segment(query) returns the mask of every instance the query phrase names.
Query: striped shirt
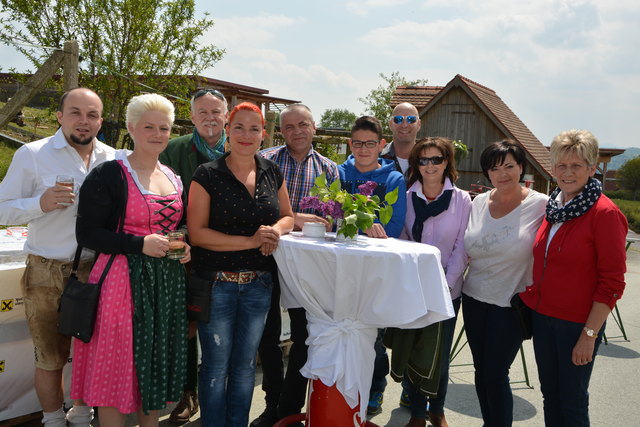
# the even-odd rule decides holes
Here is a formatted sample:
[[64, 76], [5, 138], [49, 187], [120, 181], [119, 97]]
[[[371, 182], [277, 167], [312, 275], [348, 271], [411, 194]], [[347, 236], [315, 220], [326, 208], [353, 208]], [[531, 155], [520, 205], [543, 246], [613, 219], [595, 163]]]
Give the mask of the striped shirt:
[[299, 204], [303, 197], [308, 196], [310, 190], [314, 185], [315, 178], [324, 172], [327, 178], [328, 183], [335, 181], [339, 176], [336, 163], [325, 157], [320, 154], [312, 148], [302, 162], [297, 162], [291, 155], [285, 145], [268, 148], [258, 153], [263, 157], [273, 161], [278, 165], [285, 179], [287, 188], [293, 211], [297, 213], [307, 213], [318, 214], [312, 209], [308, 209], [300, 210]]

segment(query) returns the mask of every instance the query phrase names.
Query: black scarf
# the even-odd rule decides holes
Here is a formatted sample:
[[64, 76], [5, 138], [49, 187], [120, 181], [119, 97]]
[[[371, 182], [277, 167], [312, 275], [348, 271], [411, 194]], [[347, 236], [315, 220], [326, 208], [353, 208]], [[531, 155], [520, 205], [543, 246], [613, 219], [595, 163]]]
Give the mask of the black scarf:
[[427, 203], [424, 199], [420, 198], [416, 192], [412, 192], [412, 201], [415, 214], [415, 219], [412, 228], [412, 232], [413, 240], [417, 242], [421, 242], [424, 223], [428, 218], [436, 216], [448, 209], [451, 199], [453, 193], [453, 189], [449, 189], [444, 191], [441, 197], [429, 203]]
[[546, 218], [549, 223], [553, 224], [570, 220], [578, 217], [586, 213], [596, 202], [599, 198], [602, 192], [602, 186], [599, 180], [591, 177], [585, 186], [581, 194], [577, 195], [564, 206], [560, 208], [560, 204], [556, 199], [561, 190], [558, 186], [551, 194], [546, 207]]

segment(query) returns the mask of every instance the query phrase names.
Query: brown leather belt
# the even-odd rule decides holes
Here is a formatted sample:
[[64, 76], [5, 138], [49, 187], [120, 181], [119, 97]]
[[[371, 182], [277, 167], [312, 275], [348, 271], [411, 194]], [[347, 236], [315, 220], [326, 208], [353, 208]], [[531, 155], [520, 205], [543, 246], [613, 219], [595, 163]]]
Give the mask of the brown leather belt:
[[252, 281], [263, 274], [263, 271], [250, 271], [232, 272], [218, 271], [216, 279], [221, 281], [234, 282], [240, 284], [244, 284], [248, 283]]

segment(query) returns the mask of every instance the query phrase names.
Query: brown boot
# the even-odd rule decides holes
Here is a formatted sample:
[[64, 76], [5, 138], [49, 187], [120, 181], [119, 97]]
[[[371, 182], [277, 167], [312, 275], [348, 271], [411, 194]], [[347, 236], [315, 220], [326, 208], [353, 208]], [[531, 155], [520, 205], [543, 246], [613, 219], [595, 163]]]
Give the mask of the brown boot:
[[404, 427], [426, 427], [426, 419], [420, 418], [411, 417], [409, 421]]
[[437, 414], [430, 412], [428, 413], [430, 422], [433, 427], [449, 427], [444, 414]]
[[192, 416], [196, 414], [199, 409], [198, 399], [196, 393], [192, 391], [185, 391], [183, 394], [181, 399], [177, 405], [171, 413], [169, 419], [170, 422], [176, 424], [183, 424], [188, 422]]

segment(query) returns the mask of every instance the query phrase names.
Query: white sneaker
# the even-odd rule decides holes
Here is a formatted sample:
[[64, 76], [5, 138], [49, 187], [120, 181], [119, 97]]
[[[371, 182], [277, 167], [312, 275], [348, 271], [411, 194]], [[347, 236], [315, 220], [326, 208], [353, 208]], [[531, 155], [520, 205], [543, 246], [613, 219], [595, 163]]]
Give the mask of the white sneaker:
[[66, 420], [69, 424], [70, 427], [91, 427], [91, 424], [90, 424], [94, 417], [94, 410], [92, 407], [84, 406], [73, 406], [66, 414]]

